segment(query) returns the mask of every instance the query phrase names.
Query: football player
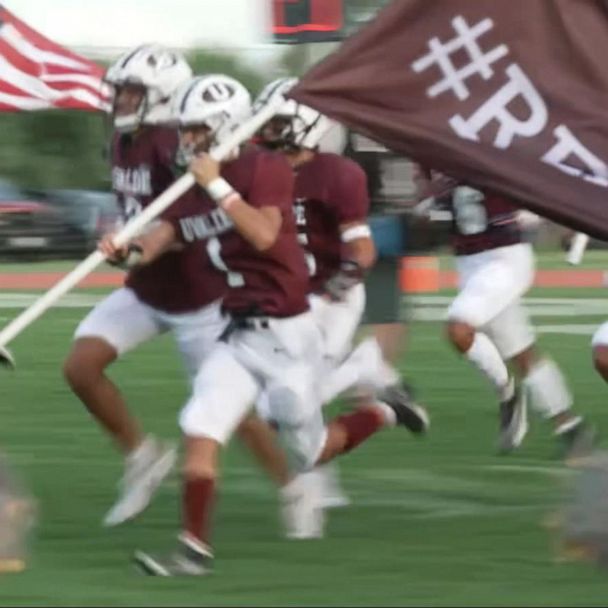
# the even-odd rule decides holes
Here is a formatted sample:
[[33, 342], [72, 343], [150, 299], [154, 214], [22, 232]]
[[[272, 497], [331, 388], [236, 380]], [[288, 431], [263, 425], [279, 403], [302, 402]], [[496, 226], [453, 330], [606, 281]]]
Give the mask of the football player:
[[[302, 471], [354, 448], [382, 428], [402, 424], [406, 414], [400, 404], [374, 404], [324, 424], [318, 387], [318, 375], [322, 360], [322, 338], [307, 301], [309, 273], [298, 239], [293, 210], [294, 172], [284, 156], [255, 147], [236, 150], [229, 161], [219, 164], [207, 152], [213, 145], [221, 143], [250, 112], [250, 97], [242, 85], [233, 79], [218, 74], [193, 79], [180, 88], [174, 100], [175, 115], [180, 125], [180, 156], [187, 159], [199, 185], [183, 195], [198, 202], [201, 212], [160, 222], [154, 229], [136, 240], [142, 252], [140, 263], [145, 265], [177, 242], [191, 244], [203, 241], [213, 262], [226, 274], [229, 288], [221, 307], [230, 320], [227, 329], [196, 375], [192, 396], [179, 416], [186, 449], [183, 476], [183, 522], [177, 550], [163, 557], [138, 551], [135, 561], [149, 574], [162, 576], [207, 574], [214, 555], [210, 545], [211, 514], [214, 500], [220, 450], [262, 393], [267, 393], [269, 411], [289, 451], [295, 469]], [[285, 500], [316, 507], [309, 494], [290, 483], [282, 491]]]
[[[205, 247], [199, 243], [182, 251], [170, 251], [150, 265], [128, 273], [124, 287], [115, 291], [97, 305], [78, 326], [72, 348], [64, 365], [64, 375], [70, 387], [105, 431], [111, 436], [125, 457], [125, 469], [118, 500], [105, 517], [104, 524], [112, 527], [134, 517], [148, 505], [155, 491], [174, 465], [176, 453], [174, 448], [143, 432], [137, 420], [129, 411], [123, 395], [105, 371], [113, 362], [159, 334], [169, 331], [173, 333], [189, 375], [194, 374], [204, 356], [224, 328], [225, 323], [220, 313], [219, 300], [226, 289], [224, 277], [211, 263]], [[105, 78], [113, 90], [113, 134], [111, 146], [112, 183], [124, 220], [130, 219], [174, 182], [173, 168], [178, 144], [176, 129], [164, 126], [169, 116], [169, 101], [176, 88], [191, 76], [191, 69], [181, 55], [157, 45], [144, 45], [126, 53], [110, 66]], [[115, 263], [128, 264], [136, 251], [113, 247], [110, 234], [100, 242], [100, 249]]]
[[[371, 384], [382, 393], [391, 390], [393, 399], [400, 398], [409, 412], [407, 424], [413, 433], [423, 433], [428, 426], [428, 417], [425, 410], [413, 402], [410, 395], [398, 385], [398, 374], [383, 361], [376, 340], [367, 340], [349, 357], [354, 336], [360, 324], [365, 304], [364, 277], [375, 261], [375, 249], [368, 223], [369, 202], [366, 175], [357, 163], [338, 154], [322, 151], [327, 142], [336, 139], [333, 134], [341, 127], [310, 107], [291, 100], [282, 105], [276, 115], [259, 131], [257, 142], [266, 148], [280, 152], [286, 157], [295, 174], [294, 211], [299, 242], [304, 250], [310, 277], [308, 297], [312, 313], [323, 335], [323, 355], [326, 378], [324, 400], [329, 400], [352, 385]], [[295, 79], [284, 78], [269, 83], [257, 98], [254, 108], [262, 108], [277, 95], [284, 95], [296, 83]], [[326, 471], [327, 480], [319, 481], [330, 487], [329, 496], [324, 496], [322, 505], [334, 506], [344, 500], [336, 490], [331, 493], [331, 485], [335, 483], [335, 474]], [[291, 534], [301, 538], [319, 534], [319, 525], [307, 531], [297, 527]]]
[[[500, 427], [498, 447], [501, 452], [509, 452], [520, 445], [528, 431], [527, 396], [531, 398], [531, 405], [553, 424], [555, 436], [561, 440], [564, 454], [571, 459], [589, 450], [593, 441], [594, 430], [572, 408], [573, 400], [560, 369], [552, 360], [538, 351], [534, 333], [521, 297], [532, 287], [535, 270], [534, 252], [530, 244], [523, 242], [517, 215], [519, 210], [511, 201], [500, 195], [484, 192], [461, 183], [452, 182], [443, 176], [436, 176], [435, 183], [453, 212], [453, 243], [459, 280], [459, 293], [448, 309], [447, 337], [455, 349], [470, 361], [492, 384], [500, 401], [499, 412]], [[521, 388], [509, 372], [507, 364], [512, 364], [521, 382]]]
[[[311, 308], [324, 337], [324, 358], [329, 377], [325, 389], [325, 397], [329, 400], [352, 385], [371, 383], [370, 376], [381, 368], [377, 383], [381, 388], [398, 383], [398, 374], [382, 361], [380, 349], [375, 339], [367, 340], [350, 358], [353, 365], [341, 364], [350, 352], [355, 332], [360, 324], [365, 302], [364, 277], [375, 261], [375, 249], [368, 223], [369, 200], [365, 173], [357, 163], [338, 154], [322, 151], [323, 140], [331, 138], [332, 130], [339, 129], [338, 125], [312, 108], [291, 100], [286, 102], [260, 132], [258, 140], [261, 145], [283, 153], [295, 171], [294, 210], [299, 241], [304, 250], [310, 276], [309, 297]], [[260, 109], [276, 95], [283, 95], [296, 83], [295, 79], [280, 79], [267, 85], [255, 102]], [[426, 414], [412, 402], [412, 430], [419, 432], [427, 426]]]

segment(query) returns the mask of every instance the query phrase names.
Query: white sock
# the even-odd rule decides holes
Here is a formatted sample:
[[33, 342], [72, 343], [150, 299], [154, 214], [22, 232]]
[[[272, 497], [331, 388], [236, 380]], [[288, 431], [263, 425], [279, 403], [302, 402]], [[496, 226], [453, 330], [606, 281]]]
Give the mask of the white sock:
[[380, 409], [384, 417], [386, 427], [395, 427], [397, 423], [397, 419], [395, 411], [389, 406], [381, 401], [376, 401], [374, 406]]
[[360, 343], [341, 364], [331, 370], [326, 374], [322, 391], [323, 403], [327, 403], [343, 392], [355, 386], [364, 386], [376, 390], [390, 386], [399, 382], [399, 375], [391, 366], [384, 361], [381, 350], [375, 338], [368, 338]]
[[536, 364], [524, 379], [524, 384], [528, 390], [531, 398], [531, 405], [544, 417], [551, 418], [570, 409], [572, 405], [572, 396], [561, 372], [555, 363], [549, 359], [543, 359]]
[[312, 469], [307, 469], [295, 472], [290, 481], [279, 489], [280, 493], [283, 499], [290, 501], [298, 499], [309, 492], [312, 486], [317, 487], [318, 485], [318, 476], [314, 468]]
[[481, 372], [493, 385], [501, 401], [507, 401], [513, 396], [514, 388], [513, 380], [509, 376], [508, 370], [501, 356], [493, 342], [484, 333], [476, 332], [474, 340], [471, 346], [465, 355]]

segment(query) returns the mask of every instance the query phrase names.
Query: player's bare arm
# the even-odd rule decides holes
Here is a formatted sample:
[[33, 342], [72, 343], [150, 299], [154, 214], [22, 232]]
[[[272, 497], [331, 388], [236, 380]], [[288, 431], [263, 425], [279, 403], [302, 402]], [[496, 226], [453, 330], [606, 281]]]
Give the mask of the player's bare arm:
[[344, 245], [344, 259], [355, 261], [360, 266], [362, 270], [370, 270], [376, 260], [376, 249], [371, 234], [371, 230], [366, 222], [352, 222], [340, 226], [341, 239]]
[[282, 216], [279, 208], [271, 206], [256, 208], [248, 204], [237, 191], [232, 188], [229, 183], [220, 176], [220, 164], [207, 154], [201, 154], [191, 161], [190, 170], [194, 175], [198, 184], [205, 188], [209, 194], [234, 222], [235, 228], [241, 235], [259, 251], [269, 250], [276, 242], [282, 223]]
[[162, 220], [154, 223], [150, 229], [127, 244], [116, 246], [113, 241], [116, 233], [112, 232], [102, 237], [98, 244], [98, 248], [106, 257], [107, 261], [111, 264], [123, 267], [128, 269], [149, 264], [168, 251], [182, 246], [177, 239], [175, 230], [170, 222]]
[[162, 220], [157, 222], [147, 231], [132, 241], [132, 245], [138, 248], [140, 253], [140, 258], [136, 261], [138, 266], [149, 264], [168, 251], [173, 250], [181, 245], [178, 241], [174, 226], [168, 221]]
[[364, 222], [352, 222], [340, 226], [340, 235], [343, 247], [342, 259], [338, 271], [325, 282], [325, 296], [335, 301], [343, 301], [348, 291], [363, 280], [366, 272], [372, 267], [376, 259], [376, 251], [369, 226]]

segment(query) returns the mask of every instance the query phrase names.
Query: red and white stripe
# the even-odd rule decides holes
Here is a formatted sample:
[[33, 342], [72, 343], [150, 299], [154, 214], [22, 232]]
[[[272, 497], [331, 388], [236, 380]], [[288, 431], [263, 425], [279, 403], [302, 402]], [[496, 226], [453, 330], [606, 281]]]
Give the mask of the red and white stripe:
[[16, 111], [39, 110], [53, 108], [109, 111], [109, 90], [102, 80], [104, 72], [103, 68], [47, 39], [0, 6], [0, 111]]

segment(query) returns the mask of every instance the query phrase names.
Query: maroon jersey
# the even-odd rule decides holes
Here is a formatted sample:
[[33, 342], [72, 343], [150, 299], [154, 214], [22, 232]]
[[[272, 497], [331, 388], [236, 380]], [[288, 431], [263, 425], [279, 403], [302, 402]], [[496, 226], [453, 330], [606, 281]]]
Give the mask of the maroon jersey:
[[213, 205], [214, 211], [183, 216], [173, 221], [181, 240], [190, 244], [204, 239], [208, 254], [214, 264], [225, 273], [229, 288], [223, 302], [223, 307], [227, 312], [238, 315], [264, 315], [280, 317], [294, 316], [307, 310], [308, 274], [303, 254], [298, 242], [292, 207], [294, 178], [292, 169], [281, 155], [250, 146], [237, 159], [223, 165], [221, 174], [249, 205], [258, 208], [274, 206], [281, 209], [282, 223], [276, 243], [266, 251], [259, 252], [234, 229], [231, 219], [211, 201], [205, 190], [197, 186], [185, 196], [195, 199], [199, 207]]
[[[136, 293], [139, 299], [156, 309], [172, 313], [180, 313], [196, 310], [223, 296], [226, 288], [224, 278], [211, 263], [204, 247], [200, 244], [192, 248], [186, 248], [182, 251], [167, 253], [151, 264], [130, 273], [125, 284]], [[112, 144], [112, 184], [125, 221], [137, 214], [176, 180], [172, 170], [178, 142], [176, 130], [162, 127], [149, 127], [134, 135], [115, 135]], [[170, 218], [177, 213], [187, 213], [189, 202], [180, 199], [160, 217]], [[197, 265], [191, 263], [190, 258], [197, 260]]]
[[314, 159], [298, 168], [296, 174], [294, 210], [300, 245], [304, 248], [311, 278], [310, 288], [313, 293], [322, 291], [324, 283], [339, 270], [342, 246], [340, 226], [347, 224], [366, 222], [370, 204], [368, 195], [366, 175], [360, 166], [353, 161], [335, 154], [320, 153], [315, 155]]
[[456, 255], [470, 255], [483, 251], [516, 244], [523, 240], [517, 218], [518, 208], [508, 199], [496, 194], [485, 193], [467, 186], [456, 186], [451, 195], [451, 205], [453, 213], [453, 244]]

